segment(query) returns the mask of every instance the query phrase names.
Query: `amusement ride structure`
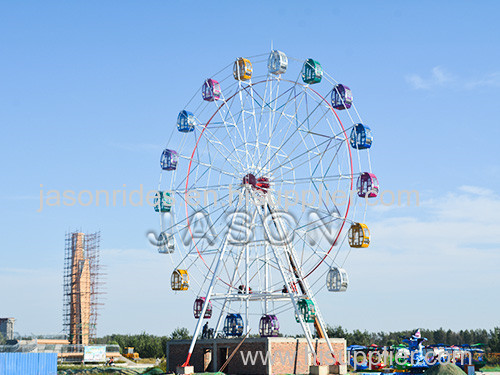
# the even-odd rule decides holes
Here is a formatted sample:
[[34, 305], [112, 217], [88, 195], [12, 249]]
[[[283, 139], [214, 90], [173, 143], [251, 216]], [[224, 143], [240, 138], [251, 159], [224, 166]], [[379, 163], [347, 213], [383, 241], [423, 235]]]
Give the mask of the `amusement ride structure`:
[[354, 104], [350, 88], [336, 81], [324, 71], [320, 63], [313, 59], [300, 60], [288, 57], [281, 51], [274, 50], [270, 53], [238, 59], [203, 82], [193, 97], [179, 113], [160, 159], [161, 173], [155, 206], [160, 218], [159, 252], [168, 255], [173, 263], [171, 287], [174, 291], [194, 293], [193, 313], [197, 323], [185, 365], [189, 365], [189, 360], [205, 319], [214, 320], [214, 337], [233, 337], [248, 333], [252, 318], [259, 317], [259, 334], [264, 337], [279, 336], [279, 315], [294, 312], [313, 354], [313, 326], [319, 338], [325, 338], [331, 350], [324, 321], [315, 296], [323, 287], [332, 292], [342, 292], [348, 288], [348, 275], [343, 267], [352, 249], [369, 247], [370, 233], [365, 223], [366, 200], [377, 196], [379, 188], [377, 179], [371, 170], [369, 152], [373, 139], [370, 128], [363, 123]]

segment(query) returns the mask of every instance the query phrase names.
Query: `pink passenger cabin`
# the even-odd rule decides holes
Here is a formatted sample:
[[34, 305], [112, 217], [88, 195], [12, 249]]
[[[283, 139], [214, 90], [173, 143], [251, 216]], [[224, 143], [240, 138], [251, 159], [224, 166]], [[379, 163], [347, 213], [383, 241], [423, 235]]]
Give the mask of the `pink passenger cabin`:
[[364, 198], [364, 197], [373, 198], [378, 196], [379, 188], [379, 184], [377, 178], [373, 173], [363, 172], [359, 177], [357, 181], [357, 186], [358, 196]]

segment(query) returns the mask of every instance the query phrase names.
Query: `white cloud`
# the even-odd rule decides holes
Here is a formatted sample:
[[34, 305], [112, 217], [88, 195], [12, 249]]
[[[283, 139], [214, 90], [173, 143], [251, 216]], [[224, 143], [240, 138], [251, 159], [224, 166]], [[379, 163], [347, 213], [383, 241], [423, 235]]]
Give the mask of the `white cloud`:
[[[372, 235], [372, 242], [369, 248], [352, 252], [346, 266], [350, 276], [351, 285], [347, 293], [331, 302], [324, 297], [319, 300], [332, 314], [326, 319], [348, 327], [372, 330], [406, 329], [417, 327], [462, 329], [469, 328], [490, 328], [499, 324], [496, 312], [500, 307], [500, 302], [491, 298], [491, 292], [500, 288], [498, 273], [500, 266], [500, 223], [498, 219], [500, 210], [500, 197], [487, 189], [471, 186], [462, 186], [457, 190], [423, 202], [416, 212], [414, 207], [410, 209], [401, 208], [399, 216], [387, 218], [378, 212], [379, 220], [368, 222]], [[368, 321], [365, 315], [370, 310]]]
[[430, 78], [424, 78], [417, 74], [413, 74], [406, 77], [406, 81], [415, 89], [431, 89], [435, 87], [443, 86], [452, 83], [456, 80], [453, 76], [440, 66], [437, 66], [432, 69]]
[[453, 86], [464, 89], [473, 89], [483, 87], [500, 87], [500, 72], [489, 73], [481, 77], [473, 79], [460, 78], [455, 76], [442, 67], [438, 66], [432, 68], [430, 76], [426, 78], [418, 74], [411, 74], [406, 76], [405, 79], [413, 89], [420, 90], [431, 90], [440, 87]]
[[465, 83], [465, 87], [469, 89], [472, 89], [482, 87], [500, 87], [500, 72], [495, 72], [474, 80], [470, 80]]
[[494, 192], [490, 189], [483, 188], [474, 186], [464, 185], [460, 187], [459, 186], [459, 190], [464, 192], [482, 196], [490, 196], [494, 195]]

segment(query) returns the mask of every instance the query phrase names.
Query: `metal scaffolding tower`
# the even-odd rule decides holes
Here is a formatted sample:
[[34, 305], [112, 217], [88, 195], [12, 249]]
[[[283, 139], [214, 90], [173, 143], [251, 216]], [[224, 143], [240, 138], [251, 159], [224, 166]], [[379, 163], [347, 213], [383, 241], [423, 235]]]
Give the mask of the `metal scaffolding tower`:
[[71, 344], [88, 345], [95, 336], [98, 312], [98, 308], [102, 305], [99, 301], [99, 297], [102, 292], [102, 275], [100, 261], [100, 232], [88, 234], [77, 232], [66, 233], [65, 248], [64, 277], [63, 306], [63, 323], [65, 331]]

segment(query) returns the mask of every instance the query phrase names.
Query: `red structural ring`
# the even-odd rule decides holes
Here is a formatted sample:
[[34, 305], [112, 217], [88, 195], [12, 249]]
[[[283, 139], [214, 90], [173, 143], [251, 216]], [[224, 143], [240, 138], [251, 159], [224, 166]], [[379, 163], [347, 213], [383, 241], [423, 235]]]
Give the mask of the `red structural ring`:
[[[351, 149], [349, 146], [349, 140], [346, 133], [345, 129], [339, 117], [334, 109], [330, 103], [322, 96], [317, 92], [309, 87], [308, 88], [312, 91], [316, 93], [330, 108], [336, 117], [338, 121], [342, 128], [346, 141], [347, 147], [349, 151], [349, 158], [351, 171], [351, 175], [350, 192], [353, 188], [353, 167]], [[342, 232], [349, 211], [351, 199], [351, 194], [348, 193], [349, 197], [346, 210], [342, 224], [340, 229], [336, 237], [328, 251], [317, 265], [308, 273], [302, 277], [305, 279], [310, 275], [321, 265], [337, 243], [339, 237]]]

